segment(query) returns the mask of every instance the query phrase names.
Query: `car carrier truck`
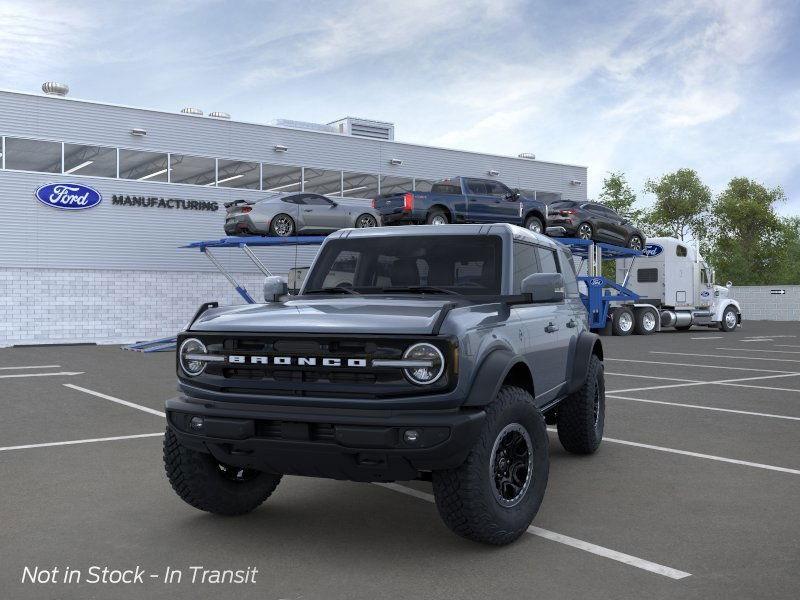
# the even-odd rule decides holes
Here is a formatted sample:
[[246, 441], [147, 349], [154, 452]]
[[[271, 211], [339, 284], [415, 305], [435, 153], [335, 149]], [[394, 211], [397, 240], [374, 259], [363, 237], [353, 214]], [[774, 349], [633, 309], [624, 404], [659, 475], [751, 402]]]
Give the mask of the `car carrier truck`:
[[608, 326], [615, 335], [626, 335], [630, 333], [649, 334], [663, 328], [669, 327], [679, 330], [687, 330], [694, 326], [714, 327], [726, 332], [735, 330], [741, 323], [742, 317], [739, 303], [730, 297], [731, 282], [724, 286], [716, 285], [714, 272], [701, 257], [697, 249], [674, 237], [649, 238], [640, 256], [616, 259], [616, 281], [639, 298], [635, 303], [624, 303], [609, 308]]

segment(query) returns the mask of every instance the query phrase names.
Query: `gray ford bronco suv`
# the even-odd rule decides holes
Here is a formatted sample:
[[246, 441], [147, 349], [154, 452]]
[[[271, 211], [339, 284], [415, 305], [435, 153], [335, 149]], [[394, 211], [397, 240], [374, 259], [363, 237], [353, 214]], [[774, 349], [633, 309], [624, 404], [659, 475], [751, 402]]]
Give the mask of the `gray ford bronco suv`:
[[425, 226], [341, 230], [327, 237], [297, 296], [286, 296], [286, 283], [278, 278], [266, 278], [265, 304], [222, 307], [205, 304], [178, 339], [177, 370], [181, 395], [166, 402], [168, 423], [163, 451], [167, 475], [176, 493], [194, 508], [230, 516], [250, 512], [270, 496], [284, 474], [373, 482], [430, 479], [440, 515], [450, 530], [469, 539], [501, 545], [517, 539], [530, 525], [543, 499], [549, 470], [547, 423], [555, 424], [564, 449], [581, 455], [595, 452], [602, 439], [605, 408], [602, 347], [598, 337], [588, 330], [569, 249], [548, 238], [510, 224]]

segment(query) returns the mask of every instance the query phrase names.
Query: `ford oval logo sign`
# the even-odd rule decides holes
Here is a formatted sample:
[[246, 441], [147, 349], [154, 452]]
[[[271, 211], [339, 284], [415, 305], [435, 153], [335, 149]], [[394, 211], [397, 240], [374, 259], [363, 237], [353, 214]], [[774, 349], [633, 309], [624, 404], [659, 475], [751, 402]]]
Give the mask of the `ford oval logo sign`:
[[589, 285], [593, 287], [599, 287], [603, 285], [603, 283], [602, 279], [597, 278], [593, 278], [589, 280]]
[[94, 189], [85, 185], [68, 183], [59, 183], [43, 185], [36, 189], [35, 194], [36, 198], [42, 203], [48, 206], [66, 210], [79, 210], [91, 208], [102, 202], [102, 195]]
[[663, 252], [663, 247], [658, 244], [647, 244], [642, 252], [643, 256], [652, 257], [659, 255]]

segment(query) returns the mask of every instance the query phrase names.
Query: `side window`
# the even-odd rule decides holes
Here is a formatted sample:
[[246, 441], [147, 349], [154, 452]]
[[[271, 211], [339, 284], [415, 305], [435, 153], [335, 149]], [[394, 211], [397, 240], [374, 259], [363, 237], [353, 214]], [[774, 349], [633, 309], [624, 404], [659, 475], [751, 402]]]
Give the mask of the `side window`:
[[282, 198], [281, 197], [281, 201], [286, 203], [293, 204], [304, 204], [304, 197], [302, 196], [290, 196]]
[[676, 248], [676, 256], [681, 257], [685, 257], [688, 255], [688, 251], [686, 247], [679, 244]]
[[499, 182], [484, 182], [489, 194], [494, 196], [504, 198], [512, 191], [503, 184]]
[[514, 241], [514, 264], [513, 287], [514, 293], [520, 293], [522, 280], [529, 275], [540, 272], [538, 258], [535, 246], [521, 242]]
[[311, 205], [327, 206], [331, 204], [331, 201], [324, 197], [316, 195], [308, 195], [304, 197], [304, 204]]
[[465, 181], [467, 186], [469, 194], [484, 195], [489, 193], [486, 185], [483, 181], [477, 180], [469, 179]]
[[[433, 194], [461, 195], [461, 188], [458, 181], [445, 180], [436, 183], [429, 189]], [[417, 186], [417, 191], [427, 191]]]
[[706, 268], [702, 268], [700, 272], [701, 279], [701, 283], [704, 284], [709, 284], [709, 280], [708, 273]]
[[556, 259], [555, 251], [553, 249], [536, 246], [541, 270], [542, 273], [555, 273], [559, 272]]
[[565, 293], [567, 298], [575, 298], [579, 297], [579, 292], [574, 263], [571, 252], [567, 248], [562, 248], [560, 252], [561, 267], [561, 271], [563, 275], [565, 284]]

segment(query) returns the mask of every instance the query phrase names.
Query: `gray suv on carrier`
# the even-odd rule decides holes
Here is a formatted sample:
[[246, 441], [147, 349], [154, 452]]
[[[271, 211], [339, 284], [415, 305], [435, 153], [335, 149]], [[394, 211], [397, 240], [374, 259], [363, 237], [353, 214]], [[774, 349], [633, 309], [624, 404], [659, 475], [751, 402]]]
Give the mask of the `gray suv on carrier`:
[[286, 284], [278, 278], [267, 278], [264, 304], [224, 307], [205, 304], [178, 339], [177, 367], [180, 395], [166, 402], [168, 423], [164, 447], [165, 472], [178, 496], [198, 509], [225, 515], [249, 513], [270, 496], [284, 474], [373, 482], [431, 480], [439, 513], [449, 528], [466, 538], [493, 544], [507, 544], [523, 534], [537, 512], [546, 489], [549, 465], [546, 423], [556, 424], [561, 444], [570, 452], [589, 455], [600, 446], [604, 426], [603, 350], [597, 336], [589, 332], [569, 250], [551, 239], [509, 224], [424, 226], [342, 230], [327, 237], [297, 296], [285, 296]]

